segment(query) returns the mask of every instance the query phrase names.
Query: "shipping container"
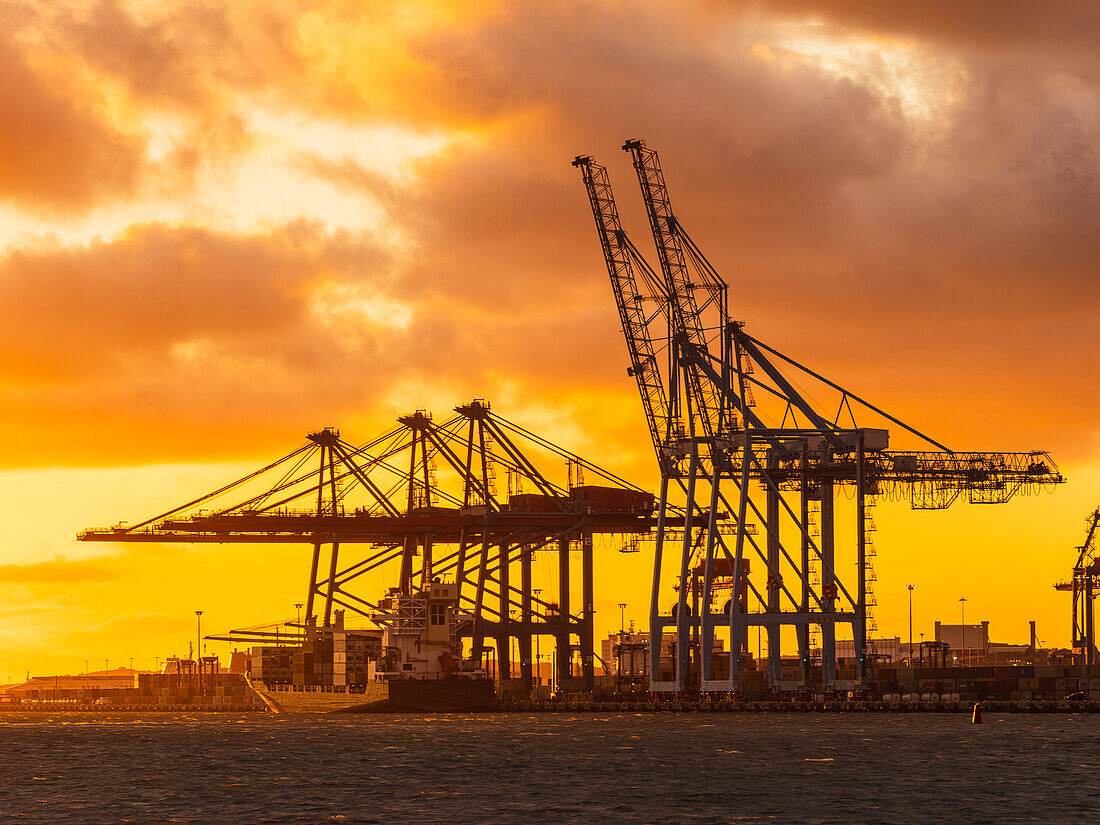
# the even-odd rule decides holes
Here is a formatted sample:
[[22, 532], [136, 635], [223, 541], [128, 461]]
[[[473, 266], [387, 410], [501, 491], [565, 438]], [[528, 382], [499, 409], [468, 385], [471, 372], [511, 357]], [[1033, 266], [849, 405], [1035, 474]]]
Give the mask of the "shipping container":
[[538, 494], [516, 494], [509, 497], [509, 511], [517, 513], [551, 513], [560, 511], [556, 499], [552, 496]]
[[653, 511], [654, 496], [650, 493], [619, 488], [587, 485], [575, 487], [570, 491], [570, 499], [588, 513], [617, 513], [648, 514]]

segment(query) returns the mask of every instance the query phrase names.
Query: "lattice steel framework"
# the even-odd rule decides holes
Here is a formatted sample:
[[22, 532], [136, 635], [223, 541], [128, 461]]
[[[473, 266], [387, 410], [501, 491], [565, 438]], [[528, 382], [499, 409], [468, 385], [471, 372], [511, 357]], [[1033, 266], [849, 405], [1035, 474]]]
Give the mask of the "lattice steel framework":
[[[455, 414], [439, 424], [423, 410], [399, 418], [397, 427], [358, 447], [330, 428], [311, 433], [302, 447], [239, 480], [136, 525], [86, 530], [78, 536], [83, 541], [304, 543], [313, 546], [303, 621], [291, 623], [299, 630], [318, 621], [328, 627], [337, 607], [381, 626], [411, 629], [423, 616], [390, 615], [378, 605], [385, 594], [365, 592], [357, 587], [371, 570], [392, 571], [395, 592], [413, 597], [434, 580], [457, 582], [462, 613], [459, 634], [471, 639], [471, 658], [481, 663], [491, 638], [502, 677], [513, 675], [512, 644], [518, 649], [520, 677], [530, 686], [533, 674], [532, 639], [543, 635], [553, 637], [559, 685], [569, 687], [574, 653], [579, 651], [582, 677], [589, 688], [593, 685], [594, 537], [603, 537], [600, 545], [626, 551], [653, 527], [653, 495], [492, 412], [487, 402], [477, 400], [455, 407]], [[533, 564], [536, 554], [548, 554], [554, 560], [540, 581]], [[272, 631], [254, 627], [236, 638], [269, 639]], [[574, 603], [576, 555], [580, 560], [580, 609]], [[506, 489], [497, 491], [498, 473], [505, 473]]]
[[[621, 226], [607, 170], [586, 155], [572, 161], [582, 173], [627, 343], [631, 374], [638, 385], [661, 473], [651, 601], [651, 686], [654, 691], [736, 691], [749, 626], [763, 626], [768, 636], [769, 683], [779, 686], [782, 628], [794, 628], [803, 683], [811, 679], [811, 628], [821, 630], [821, 680], [836, 683], [836, 624], [851, 625], [859, 679], [868, 661], [867, 631], [872, 579], [868, 506], [879, 495], [905, 496], [915, 509], [942, 509], [965, 492], [972, 503], [1001, 503], [1018, 493], [1064, 481], [1048, 453], [955, 452], [751, 335], [728, 315], [728, 286], [692, 240], [673, 211], [657, 153], [637, 139], [623, 145], [633, 162], [659, 260], [659, 272], [649, 266]], [[854, 540], [844, 563], [837, 558], [837, 496], [846, 489], [853, 492]], [[665, 556], [670, 545], [680, 548], [674, 562], [677, 599], [670, 612], [662, 609]], [[895, 425], [931, 450], [888, 450], [888, 425]], [[744, 595], [734, 598], [716, 586], [718, 569], [732, 570], [732, 580], [748, 579]], [[731, 640], [728, 664], [714, 654], [714, 641], [719, 631]], [[674, 506], [684, 507], [683, 527], [672, 531], [664, 519]], [[674, 643], [665, 645], [665, 628], [675, 628]], [[748, 558], [756, 557], [754, 577], [747, 577]], [[856, 422], [857, 411], [879, 427]]]
[[1100, 653], [1097, 649], [1095, 637], [1094, 602], [1100, 580], [1100, 561], [1097, 557], [1095, 540], [1100, 517], [1100, 507], [1087, 517], [1085, 541], [1077, 550], [1077, 557], [1070, 581], [1056, 584], [1055, 589], [1072, 593], [1072, 615], [1071, 636], [1074, 653], [1082, 664], [1092, 665], [1100, 661]]

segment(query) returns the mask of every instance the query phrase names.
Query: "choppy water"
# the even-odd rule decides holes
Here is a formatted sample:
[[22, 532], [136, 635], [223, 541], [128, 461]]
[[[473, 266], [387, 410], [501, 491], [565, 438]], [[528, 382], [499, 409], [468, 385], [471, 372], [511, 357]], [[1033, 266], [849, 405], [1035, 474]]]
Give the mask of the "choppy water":
[[987, 715], [984, 726], [971, 726], [966, 715], [581, 714], [442, 716], [275, 717], [264, 715], [4, 715], [0, 716], [0, 822], [87, 823], [285, 823], [310, 822], [385, 823], [776, 823], [1070, 822], [1100, 812], [1100, 717], [1092, 715]]

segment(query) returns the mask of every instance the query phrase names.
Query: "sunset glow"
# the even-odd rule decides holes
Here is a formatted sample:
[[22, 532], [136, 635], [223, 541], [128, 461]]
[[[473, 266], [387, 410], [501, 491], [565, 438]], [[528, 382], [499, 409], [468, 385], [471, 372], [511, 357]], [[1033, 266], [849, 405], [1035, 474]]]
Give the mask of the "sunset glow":
[[[1100, 352], [1100, 58], [1091, 3], [1065, 2], [1056, 19], [1030, 3], [976, 3], [987, 15], [954, 14], [954, 4], [925, 2], [886, 22], [873, 3], [821, 0], [728, 3], [318, 2], [41, 2], [8, 6], [0, 20], [0, 303], [7, 311], [0, 333], [0, 494], [6, 518], [0, 553], [0, 681], [133, 658], [138, 668], [187, 649], [198, 608], [212, 632], [289, 618], [304, 595], [307, 547], [82, 545], [73, 538], [84, 527], [145, 519], [292, 451], [309, 431], [332, 425], [358, 444], [419, 407], [441, 413], [475, 397], [491, 399], [494, 410], [650, 490], [659, 480], [584, 190], [569, 160], [591, 152], [616, 178], [624, 222], [647, 252], [651, 249], [622, 140], [639, 136], [659, 149], [680, 218], [730, 285], [731, 313], [772, 344], [959, 450], [1050, 450], [1069, 482], [1050, 495], [925, 514], [888, 501], [878, 506], [877, 619], [881, 634], [905, 635], [908, 584], [915, 584], [918, 632], [958, 617], [958, 600], [1000, 640], [1025, 642], [1030, 618], [1047, 646], [1069, 643], [1069, 597], [1052, 589], [1069, 571], [1086, 515], [1100, 503], [1097, 357]], [[651, 559], [611, 552], [598, 557], [596, 621], [597, 640], [626, 616], [645, 622]]]

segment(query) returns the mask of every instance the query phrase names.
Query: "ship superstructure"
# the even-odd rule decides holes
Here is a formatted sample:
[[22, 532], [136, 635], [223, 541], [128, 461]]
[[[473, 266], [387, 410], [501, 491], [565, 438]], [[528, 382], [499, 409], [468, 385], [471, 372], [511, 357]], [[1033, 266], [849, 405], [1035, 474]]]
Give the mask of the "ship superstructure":
[[399, 678], [438, 678], [463, 673], [485, 673], [484, 669], [467, 660], [463, 653], [462, 639], [459, 630], [463, 623], [472, 623], [473, 615], [459, 608], [456, 584], [434, 581], [407, 596], [394, 587], [381, 602], [374, 619], [385, 627], [382, 638], [382, 654], [375, 668], [376, 676]]

